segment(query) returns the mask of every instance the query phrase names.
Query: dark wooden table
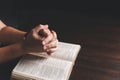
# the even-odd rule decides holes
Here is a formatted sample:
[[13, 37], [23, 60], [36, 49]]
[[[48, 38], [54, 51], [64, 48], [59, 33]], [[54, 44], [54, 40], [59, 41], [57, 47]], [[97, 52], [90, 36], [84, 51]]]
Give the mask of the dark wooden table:
[[26, 24], [28, 24], [29, 30], [30, 28], [29, 26], [34, 24], [30, 24], [32, 23], [47, 23], [53, 26], [52, 28], [57, 32], [59, 40], [62, 41], [73, 43], [80, 44], [82, 48], [81, 49], [77, 58], [73, 69], [70, 78], [70, 80], [120, 80], [120, 35], [119, 37], [120, 31], [120, 20], [114, 17], [110, 16], [97, 16], [81, 14], [77, 13], [78, 14], [70, 13], [71, 12], [66, 13], [62, 12], [63, 13], [58, 12], [57, 14], [55, 13], [40, 14], [38, 15], [29, 12], [24, 15], [19, 15], [22, 16], [20, 20], [24, 20], [20, 25], [23, 29], [27, 28], [28, 29]]
[[66, 17], [66, 16], [60, 21], [64, 20], [60, 26], [62, 26], [62, 28], [58, 29], [58, 36], [60, 40], [67, 42], [80, 44], [81, 46], [82, 47], [76, 60], [76, 62], [70, 77], [70, 80], [120, 80], [120, 25], [120, 21], [113, 17], [91, 17], [87, 16], [81, 17], [78, 15], [74, 15], [70, 16], [70, 15]]
[[69, 31], [63, 32], [67, 34], [62, 35], [63, 39], [61, 40], [65, 40], [67, 42], [76, 43], [81, 45], [81, 51], [80, 51], [78, 56], [74, 67], [71, 75], [70, 80], [120, 80], [120, 35], [120, 25], [116, 25], [113, 23], [94, 23], [90, 24], [89, 22], [89, 24], [82, 26], [84, 25], [79, 25], [79, 29], [77, 30], [73, 28]]
[[[73, 35], [72, 34], [71, 42], [72, 42], [76, 43], [81, 44], [82, 47], [80, 52], [77, 58], [76, 63], [73, 70], [71, 75], [70, 80], [120, 80], [120, 35], [119, 37], [120, 31], [120, 27], [112, 26], [96, 25], [96, 27], [92, 27], [88, 29], [87, 28], [83, 29], [80, 29], [80, 32]], [[104, 26], [105, 27], [100, 27], [100, 26]]]

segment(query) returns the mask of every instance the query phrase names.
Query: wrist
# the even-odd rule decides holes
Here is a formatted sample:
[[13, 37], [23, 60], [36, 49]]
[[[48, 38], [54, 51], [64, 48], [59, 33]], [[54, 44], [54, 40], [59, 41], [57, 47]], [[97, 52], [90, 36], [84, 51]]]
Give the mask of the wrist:
[[[14, 55], [13, 56], [17, 55], [15, 56], [21, 56], [27, 54], [28, 52], [24, 49], [22, 44], [24, 43], [21, 41], [20, 41], [16, 43], [9, 46], [11, 47], [9, 47], [11, 54], [12, 52]], [[15, 54], [13, 53], [17, 53], [18, 54]]]
[[25, 53], [29, 53], [29, 51], [26, 46], [25, 41], [26, 40], [24, 40], [20, 42], [20, 47], [22, 52]]

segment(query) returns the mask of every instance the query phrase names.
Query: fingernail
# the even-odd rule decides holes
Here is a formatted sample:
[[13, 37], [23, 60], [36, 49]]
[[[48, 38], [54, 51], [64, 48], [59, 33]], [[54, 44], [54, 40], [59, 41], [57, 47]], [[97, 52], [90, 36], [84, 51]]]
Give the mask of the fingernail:
[[42, 44], [45, 45], [45, 41], [43, 41]]

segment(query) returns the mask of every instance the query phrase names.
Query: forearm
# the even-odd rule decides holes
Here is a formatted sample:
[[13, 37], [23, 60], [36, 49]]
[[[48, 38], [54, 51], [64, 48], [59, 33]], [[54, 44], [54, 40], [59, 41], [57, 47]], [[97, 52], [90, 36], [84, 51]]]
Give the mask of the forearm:
[[23, 35], [24, 36], [26, 32], [18, 30], [9, 26], [5, 27], [0, 30], [0, 42], [8, 44], [12, 44], [17, 42], [23, 39]]
[[0, 64], [8, 61], [16, 58], [24, 55], [27, 53], [22, 46], [22, 42], [20, 42], [10, 45], [0, 48]]

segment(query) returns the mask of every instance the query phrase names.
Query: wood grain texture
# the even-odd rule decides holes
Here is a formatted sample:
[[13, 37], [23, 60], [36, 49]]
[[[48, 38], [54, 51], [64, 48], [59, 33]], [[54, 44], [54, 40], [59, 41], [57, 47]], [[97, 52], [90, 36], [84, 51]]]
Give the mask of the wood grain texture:
[[82, 28], [78, 30], [80, 31], [71, 35], [72, 37], [68, 39], [72, 42], [80, 44], [82, 47], [80, 52], [78, 56], [73, 70], [71, 75], [70, 80], [120, 80], [120, 35], [119, 37], [120, 31], [120, 27], [112, 26], [108, 26], [101, 25], [101, 27], [96, 25], [88, 29], [89, 28]]
[[[26, 31], [31, 29], [33, 26], [31, 25], [36, 25], [36, 23], [47, 23], [51, 25], [53, 29], [57, 32], [59, 40], [62, 41], [73, 43], [80, 44], [82, 48], [78, 56], [71, 74], [70, 79], [71, 80], [120, 80], [120, 35], [120, 22], [119, 17], [105, 16], [101, 15], [100, 13], [93, 16], [95, 13], [93, 15], [89, 14], [69, 13], [71, 12], [66, 13], [62, 12], [48, 13], [42, 14], [29, 11], [25, 13], [27, 14], [21, 15], [20, 14], [20, 18], [21, 24], [18, 25], [20, 25], [22, 29], [26, 30]], [[11, 68], [8, 72], [7, 70], [6, 73], [10, 72], [11, 70]], [[4, 75], [5, 78], [8, 75]], [[14, 64], [15, 66], [15, 61]], [[9, 66], [11, 65], [10, 63]]]
[[[73, 43], [80, 44], [81, 46], [82, 47], [80, 52], [75, 63], [75, 65], [72, 71], [70, 78], [70, 80], [120, 80], [120, 35], [119, 37], [120, 31], [120, 21], [118, 16], [118, 18], [110, 16], [104, 16], [99, 13], [94, 16], [90, 14], [85, 15], [87, 14], [72, 13], [68, 12], [69, 13], [59, 12], [55, 12], [51, 13], [47, 13], [42, 16], [40, 20], [39, 19], [36, 21], [42, 21], [51, 25], [52, 25], [52, 28], [57, 32], [59, 40], [62, 41]], [[36, 18], [38, 16], [37, 14]]]

